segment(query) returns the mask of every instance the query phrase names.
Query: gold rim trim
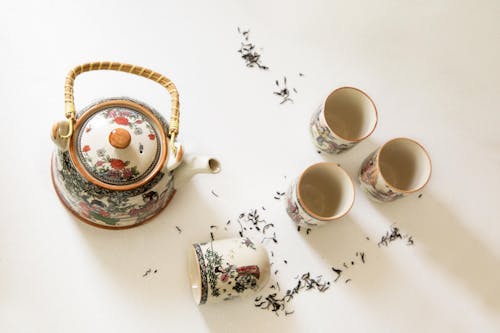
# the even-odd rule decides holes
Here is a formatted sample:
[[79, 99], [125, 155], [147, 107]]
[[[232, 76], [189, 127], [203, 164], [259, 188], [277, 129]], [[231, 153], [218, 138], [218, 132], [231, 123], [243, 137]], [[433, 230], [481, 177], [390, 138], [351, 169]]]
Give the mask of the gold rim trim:
[[[335, 162], [321, 162], [312, 165], [305, 169], [301, 174], [297, 183], [296, 190], [297, 197], [299, 202], [302, 207], [309, 215], [318, 220], [323, 221], [331, 221], [339, 219], [346, 215], [350, 211], [353, 206], [355, 199], [355, 191], [354, 184], [351, 178], [346, 171]], [[340, 215], [331, 217], [323, 217], [316, 214], [311, 211], [305, 204], [302, 198], [300, 191], [300, 184], [305, 173], [311, 169], [323, 164], [331, 165], [341, 170], [349, 180], [352, 188], [352, 194], [353, 192], [351, 203], [346, 211]]]
[[[341, 139], [350, 142], [357, 143], [365, 139], [371, 135], [374, 131], [378, 123], [378, 110], [374, 102], [370, 96], [361, 89], [350, 86], [344, 86], [335, 89], [329, 93], [322, 103], [323, 109], [322, 115], [325, 123], [329, 130]], [[372, 128], [369, 133], [364, 136], [360, 138], [352, 139], [345, 138], [340, 135], [333, 130], [329, 125], [324, 114], [326, 109], [326, 102], [331, 95], [338, 91], [344, 89], [348, 89], [355, 90], [359, 92], [368, 98], [374, 109], [375, 113], [375, 122]]]
[[[432, 171], [432, 162], [429, 154], [425, 147], [421, 144], [415, 140], [410, 138], [404, 137], [398, 137], [390, 140], [384, 143], [378, 150], [376, 154], [376, 166], [379, 174], [382, 179], [391, 189], [401, 193], [405, 193], [408, 194], [417, 192], [423, 188], [429, 181], [431, 177]], [[419, 146], [425, 154], [429, 163], [429, 173], [426, 180], [422, 185], [415, 189], [410, 190], [406, 190], [400, 189], [388, 182], [382, 173], [379, 162], [380, 158], [380, 154], [382, 150], [385, 146], [391, 142], [395, 141], [397, 140], [406, 140], [411, 142]]]
[[160, 140], [162, 140], [160, 156], [156, 166], [154, 168], [145, 178], [135, 183], [127, 185], [114, 185], [103, 182], [93, 177], [81, 163], [78, 158], [75, 146], [77, 135], [72, 135], [70, 140], [69, 149], [71, 159], [77, 170], [83, 175], [85, 179], [98, 186], [108, 189], [122, 191], [134, 189], [143, 185], [152, 180], [163, 167], [168, 157], [168, 140], [162, 124], [150, 110], [143, 106], [135, 102], [127, 100], [111, 100], [96, 104], [89, 109], [80, 117], [76, 121], [75, 128], [75, 132], [81, 131], [81, 126], [89, 117], [106, 108], [113, 107], [123, 107], [132, 109], [146, 115], [151, 122], [156, 126], [159, 132]]

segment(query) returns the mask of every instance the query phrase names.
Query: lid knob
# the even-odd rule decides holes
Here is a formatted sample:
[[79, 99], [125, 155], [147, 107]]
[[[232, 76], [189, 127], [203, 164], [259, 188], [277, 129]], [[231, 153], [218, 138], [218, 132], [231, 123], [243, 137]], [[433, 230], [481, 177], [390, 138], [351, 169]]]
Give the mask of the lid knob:
[[109, 141], [112, 146], [118, 149], [124, 149], [128, 147], [131, 141], [131, 137], [130, 133], [126, 130], [122, 128], [117, 128], [113, 130], [112, 130], [110, 134], [109, 135]]

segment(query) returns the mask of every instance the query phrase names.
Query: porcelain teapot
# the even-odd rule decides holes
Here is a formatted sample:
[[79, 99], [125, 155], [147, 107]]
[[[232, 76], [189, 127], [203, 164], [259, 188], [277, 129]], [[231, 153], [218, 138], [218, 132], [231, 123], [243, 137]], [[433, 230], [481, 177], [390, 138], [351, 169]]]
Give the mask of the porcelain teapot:
[[[183, 146], [175, 140], [179, 131], [179, 97], [175, 85], [166, 77], [149, 69], [137, 66], [112, 62], [94, 62], [84, 64], [76, 67], [67, 74], [65, 85], [65, 115], [67, 120], [58, 122], [52, 127], [51, 137], [56, 146], [52, 157], [51, 172], [55, 190], [62, 203], [75, 215], [83, 221], [95, 226], [111, 229], [120, 229], [134, 227], [156, 216], [170, 201], [179, 187], [196, 173], [217, 173], [221, 170], [219, 162], [216, 158], [188, 155], [184, 155]], [[94, 103], [77, 113], [75, 111], [73, 89], [75, 79], [79, 74], [94, 70], [113, 70], [134, 74], [153, 80], [167, 89], [171, 98], [171, 114], [169, 123], [156, 111], [145, 104], [130, 98], [107, 98]]]

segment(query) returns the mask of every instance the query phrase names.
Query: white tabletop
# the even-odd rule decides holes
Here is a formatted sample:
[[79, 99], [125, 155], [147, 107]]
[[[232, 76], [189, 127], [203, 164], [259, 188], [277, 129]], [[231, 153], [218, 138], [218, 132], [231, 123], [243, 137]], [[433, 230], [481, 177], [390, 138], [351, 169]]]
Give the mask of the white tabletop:
[[[498, 135], [500, 84], [500, 3], [496, 1], [220, 1], [88, 1], [7, 1], [0, 10], [0, 97], [3, 102], [0, 125], [1, 180], [0, 251], [0, 332], [308, 332], [500, 332], [500, 176], [500, 140]], [[223, 166], [220, 175], [199, 175], [177, 193], [169, 207], [150, 223], [125, 231], [102, 230], [79, 222], [64, 209], [52, 188], [49, 167], [53, 146], [48, 136], [53, 122], [63, 119], [63, 87], [65, 74], [75, 65], [92, 60], [120, 61], [151, 67], [175, 81], [181, 96], [180, 140], [193, 152], [218, 156]], [[309, 165], [323, 160], [336, 161], [354, 178], [363, 158], [386, 140], [402, 135], [416, 139], [427, 147], [433, 160], [433, 174], [429, 185], [417, 195], [383, 206], [368, 200], [358, 187], [354, 207], [341, 222], [301, 234], [285, 214], [283, 202], [272, 197]], [[279, 282], [282, 290], [295, 286], [295, 276], [307, 272], [332, 282], [332, 287], [322, 294], [314, 290], [299, 293], [289, 305], [294, 314], [276, 317], [272, 312], [255, 308], [252, 297], [214, 305], [195, 306], [191, 295], [185, 253], [190, 243], [209, 240], [211, 224], [216, 239], [239, 235], [237, 225], [225, 223], [254, 208], [269, 222], [275, 223], [278, 244], [266, 241], [276, 273], [271, 283]], [[307, 125], [312, 112], [331, 89], [345, 85], [361, 88], [372, 97], [380, 112], [379, 124], [372, 136], [345, 154], [331, 157], [317, 153], [310, 140]], [[77, 79], [75, 89], [77, 109], [100, 97], [129, 96], [144, 101], [169, 114], [169, 99], [161, 88], [146, 80], [117, 73], [88, 73]], [[268, 71], [246, 67], [238, 52], [241, 40], [236, 27], [250, 30], [250, 40], [255, 44]], [[415, 239], [413, 247], [400, 240], [378, 248], [377, 243], [393, 224]], [[294, 103], [279, 104], [280, 98], [274, 95], [275, 81], [286, 76]], [[348, 264], [337, 283], [331, 267], [338, 267]], [[364, 265], [355, 252], [365, 252]], [[259, 294], [265, 295], [274, 290], [267, 288]]]

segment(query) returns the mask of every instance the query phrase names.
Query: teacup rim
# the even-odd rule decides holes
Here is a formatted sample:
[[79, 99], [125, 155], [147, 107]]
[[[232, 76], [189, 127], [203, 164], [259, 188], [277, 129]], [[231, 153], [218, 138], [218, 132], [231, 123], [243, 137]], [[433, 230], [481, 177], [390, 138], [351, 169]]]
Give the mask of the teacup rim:
[[[375, 103], [371, 97], [367, 93], [361, 89], [357, 88], [353, 86], [342, 86], [332, 90], [324, 99], [322, 103], [323, 112], [323, 116], [325, 123], [329, 130], [341, 139], [349, 142], [358, 143], [369, 137], [375, 130], [378, 124], [379, 116], [377, 107]], [[326, 121], [326, 117], [325, 117], [324, 113], [326, 109], [326, 102], [331, 95], [337, 91], [341, 90], [344, 89], [350, 89], [355, 90], [359, 92], [368, 98], [374, 109], [375, 113], [375, 121], [371, 130], [365, 135], [359, 138], [351, 139], [345, 138], [332, 129]]]
[[[430, 180], [432, 173], [432, 161], [428, 152], [426, 148], [420, 143], [414, 139], [406, 137], [397, 137], [391, 139], [387, 141], [378, 148], [376, 155], [376, 166], [379, 174], [382, 179], [391, 189], [395, 190], [400, 193], [411, 194], [419, 191], [427, 185]], [[422, 149], [426, 156], [429, 163], [429, 172], [427, 176], [426, 181], [420, 186], [415, 189], [407, 190], [401, 189], [391, 184], [383, 175], [381, 171], [380, 164], [380, 154], [384, 147], [391, 142], [397, 140], [407, 140], [417, 145]]]
[[[354, 183], [349, 175], [345, 169], [341, 167], [338, 163], [334, 162], [320, 162], [311, 165], [304, 170], [302, 172], [299, 177], [297, 181], [296, 188], [296, 193], [298, 201], [300, 205], [305, 211], [309, 215], [314, 218], [321, 221], [332, 221], [337, 220], [345, 216], [352, 208], [354, 204], [356, 193]], [[326, 217], [320, 216], [311, 211], [303, 201], [302, 197], [299, 190], [301, 181], [306, 172], [313, 167], [317, 167], [325, 164], [331, 165], [341, 170], [349, 180], [352, 188], [352, 199], [348, 208], [343, 213], [339, 215], [335, 215], [331, 217]]]

